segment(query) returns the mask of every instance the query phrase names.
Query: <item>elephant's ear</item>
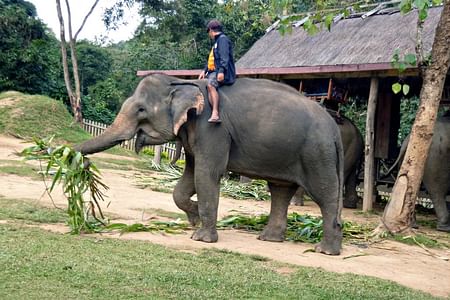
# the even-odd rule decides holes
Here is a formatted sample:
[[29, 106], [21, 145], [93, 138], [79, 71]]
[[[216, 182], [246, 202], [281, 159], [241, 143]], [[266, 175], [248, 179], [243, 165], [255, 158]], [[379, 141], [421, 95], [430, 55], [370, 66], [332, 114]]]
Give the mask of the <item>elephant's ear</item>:
[[196, 109], [196, 114], [199, 115], [202, 113], [204, 106], [204, 96], [198, 86], [191, 84], [173, 84], [173, 89], [171, 90], [169, 98], [171, 99], [170, 103], [171, 107], [171, 111], [173, 118], [173, 131], [176, 136], [180, 128], [187, 120], [188, 116], [187, 114], [189, 110], [193, 108]]

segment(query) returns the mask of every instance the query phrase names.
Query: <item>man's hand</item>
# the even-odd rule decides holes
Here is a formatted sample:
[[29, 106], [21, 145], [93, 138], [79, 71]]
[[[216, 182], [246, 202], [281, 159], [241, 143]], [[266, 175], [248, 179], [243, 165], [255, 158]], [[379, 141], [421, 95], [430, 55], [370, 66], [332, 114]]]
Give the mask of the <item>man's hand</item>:
[[217, 76], [217, 81], [219, 82], [223, 82], [224, 80], [224, 73], [218, 73]]
[[198, 79], [204, 79], [205, 77], [205, 71], [202, 71], [199, 76]]

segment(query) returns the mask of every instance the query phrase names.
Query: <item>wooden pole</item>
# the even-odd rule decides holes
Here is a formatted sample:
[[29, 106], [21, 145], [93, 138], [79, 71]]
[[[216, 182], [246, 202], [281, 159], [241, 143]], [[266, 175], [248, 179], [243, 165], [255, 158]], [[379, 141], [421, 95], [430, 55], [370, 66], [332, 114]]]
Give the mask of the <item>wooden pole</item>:
[[379, 79], [374, 76], [371, 80], [369, 97], [368, 102], [366, 125], [365, 144], [365, 151], [364, 149], [365, 156], [364, 179], [364, 186], [363, 209], [364, 212], [372, 210], [372, 206], [374, 198], [373, 190], [374, 184], [374, 139], [375, 117], [377, 102], [378, 93]]
[[155, 164], [159, 166], [161, 163], [161, 155], [162, 149], [161, 145], [157, 145], [156, 147], [155, 145], [154, 154], [154, 158], [153, 160]]

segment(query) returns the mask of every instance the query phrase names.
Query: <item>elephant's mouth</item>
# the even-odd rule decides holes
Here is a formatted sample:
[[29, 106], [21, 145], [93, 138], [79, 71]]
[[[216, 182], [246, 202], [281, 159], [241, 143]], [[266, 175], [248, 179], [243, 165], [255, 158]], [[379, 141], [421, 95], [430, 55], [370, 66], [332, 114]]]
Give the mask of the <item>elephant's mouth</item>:
[[166, 140], [162, 139], [160, 135], [152, 132], [150, 133], [145, 132], [143, 129], [139, 129], [137, 133], [135, 144], [135, 149], [136, 153], [139, 153], [142, 149], [143, 147], [151, 145], [158, 145], [162, 144], [166, 142]]

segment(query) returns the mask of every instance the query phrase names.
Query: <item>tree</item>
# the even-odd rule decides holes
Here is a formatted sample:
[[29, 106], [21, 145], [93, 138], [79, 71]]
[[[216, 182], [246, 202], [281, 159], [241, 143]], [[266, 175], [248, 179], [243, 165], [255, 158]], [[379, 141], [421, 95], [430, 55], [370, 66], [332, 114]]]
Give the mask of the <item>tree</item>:
[[420, 96], [420, 103], [412, 129], [406, 153], [392, 192], [392, 197], [385, 210], [378, 230], [387, 230], [393, 233], [401, 232], [410, 228], [415, 206], [415, 202], [421, 183], [425, 165], [432, 138], [439, 105], [442, 94], [446, 76], [450, 66], [450, 0], [445, 0], [441, 18], [437, 26], [431, 54], [431, 63], [424, 69], [423, 84]]
[[61, 88], [63, 88], [62, 76], [62, 71], [60, 67], [60, 55], [57, 49], [58, 42], [54, 36], [37, 16], [35, 6], [27, 1], [9, 0], [4, 0], [0, 2], [0, 90], [5, 90], [12, 89], [23, 92], [45, 94], [55, 98], [61, 98]]
[[71, 15], [69, 1], [65, 0], [67, 10], [68, 22], [69, 43], [73, 75], [75, 86], [75, 93], [73, 90], [69, 72], [65, 32], [65, 24], [62, 13], [60, 0], [56, 0], [57, 12], [60, 25], [60, 44], [62, 57], [62, 61], [64, 73], [64, 79], [68, 96], [69, 98], [75, 122], [82, 123], [81, 96], [81, 88], [78, 70], [78, 63], [76, 51], [76, 39], [83, 28], [88, 18], [100, 0], [95, 0], [95, 1], [90, 10], [85, 17], [80, 27], [74, 35], [72, 33], [72, 28]]
[[108, 50], [100, 46], [93, 44], [88, 41], [82, 41], [77, 43], [76, 47], [77, 53], [79, 71], [82, 96], [88, 94], [88, 88], [107, 78], [111, 75], [113, 61]]
[[[408, 12], [415, 8], [418, 10], [418, 26], [416, 54], [419, 59], [418, 67], [423, 75], [423, 83], [420, 98], [420, 103], [413, 126], [405, 156], [392, 192], [392, 198], [385, 210], [381, 223], [377, 229], [377, 233], [387, 230], [392, 233], [397, 233], [410, 228], [415, 207], [415, 203], [422, 179], [425, 164], [430, 146], [439, 105], [442, 94], [446, 76], [450, 66], [450, 15], [450, 0], [403, 0], [400, 5], [402, 12]], [[436, 32], [431, 54], [431, 62], [426, 67], [421, 44], [421, 32], [424, 20], [427, 16], [427, 10], [432, 4], [436, 5], [443, 2], [443, 11]], [[326, 27], [330, 28], [334, 16], [338, 13], [345, 17], [348, 13], [349, 7], [359, 8], [353, 3], [344, 2], [346, 9], [340, 9], [328, 8], [339, 3], [335, 1], [316, 1], [319, 11], [309, 16], [307, 21], [303, 23], [303, 28], [311, 33], [317, 32], [318, 28], [314, 21], [324, 23]], [[288, 15], [293, 2], [290, 0], [274, 1], [273, 9], [278, 12], [282, 11], [283, 16], [280, 20], [282, 32], [288, 31], [292, 23], [305, 17], [306, 14]], [[341, 2], [340, 7], [344, 6]]]

